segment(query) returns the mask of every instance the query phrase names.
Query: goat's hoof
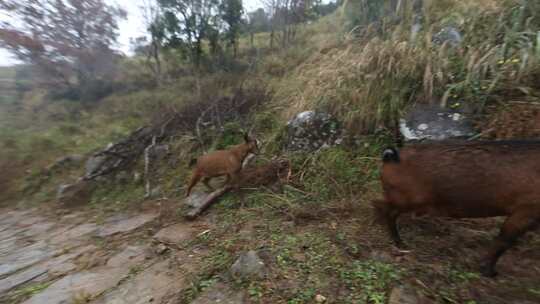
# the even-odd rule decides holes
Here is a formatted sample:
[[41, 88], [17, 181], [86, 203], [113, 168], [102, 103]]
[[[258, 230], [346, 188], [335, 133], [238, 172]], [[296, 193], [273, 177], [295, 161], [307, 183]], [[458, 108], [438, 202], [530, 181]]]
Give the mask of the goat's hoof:
[[400, 240], [401, 241], [396, 241], [394, 244], [396, 248], [402, 251], [405, 250], [409, 250], [410, 248], [404, 243]]
[[494, 268], [489, 266], [490, 265], [484, 265], [480, 267], [480, 273], [484, 276], [489, 278], [493, 278], [497, 276], [498, 273], [496, 272]]

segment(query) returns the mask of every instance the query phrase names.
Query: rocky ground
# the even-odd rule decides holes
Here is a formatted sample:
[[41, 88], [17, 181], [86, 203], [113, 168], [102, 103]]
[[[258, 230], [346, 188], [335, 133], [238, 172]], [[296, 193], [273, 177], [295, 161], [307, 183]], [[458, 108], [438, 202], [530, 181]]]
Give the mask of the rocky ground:
[[181, 204], [177, 201], [152, 202], [121, 214], [105, 215], [87, 210], [0, 210], [0, 303], [50, 304], [61, 303], [197, 303], [434, 303], [506, 303], [525, 304], [540, 303], [540, 239], [537, 234], [528, 235], [521, 244], [502, 258], [498, 268], [500, 275], [495, 279], [482, 278], [477, 272], [477, 265], [495, 232], [499, 220], [470, 221], [416, 218], [406, 218], [401, 222], [403, 238], [413, 250], [400, 251], [391, 246], [383, 230], [373, 224], [366, 208], [356, 208], [349, 203], [333, 203], [323, 208], [317, 207], [286, 211], [277, 203], [269, 205], [275, 197], [268, 191], [269, 199], [262, 199], [260, 193], [248, 195], [242, 208], [230, 194], [196, 220], [189, 222], [180, 217]]
[[[2, 210], [0, 220], [0, 303], [130, 303], [168, 303], [174, 300], [177, 293], [189, 285], [188, 276], [197, 269], [201, 255], [196, 248], [184, 249], [181, 246], [206, 230], [204, 224], [169, 223], [161, 225], [158, 212], [149, 211], [98, 218], [84, 212], [72, 212], [60, 215], [56, 214], [46, 214], [42, 211], [36, 209], [23, 211]], [[230, 296], [224, 288], [217, 293], [206, 295], [208, 301], [203, 297], [196, 303], [215, 303], [211, 299]]]

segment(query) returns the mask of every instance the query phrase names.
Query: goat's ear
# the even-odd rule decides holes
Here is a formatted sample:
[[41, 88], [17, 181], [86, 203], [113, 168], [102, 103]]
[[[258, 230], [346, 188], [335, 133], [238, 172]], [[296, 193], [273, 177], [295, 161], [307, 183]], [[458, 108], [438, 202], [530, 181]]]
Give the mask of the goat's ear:
[[250, 137], [248, 133], [244, 133], [244, 138], [245, 142], [249, 142], [250, 141]]

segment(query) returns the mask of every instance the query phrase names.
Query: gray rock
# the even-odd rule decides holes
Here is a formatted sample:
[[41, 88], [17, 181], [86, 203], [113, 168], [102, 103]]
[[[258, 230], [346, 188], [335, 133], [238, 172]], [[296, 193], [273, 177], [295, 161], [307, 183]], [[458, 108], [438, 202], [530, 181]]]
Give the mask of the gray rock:
[[[11, 226], [11, 224], [17, 223], [19, 222], [26, 217], [29, 213], [29, 211], [17, 211], [13, 210], [11, 211], [3, 212], [0, 216], [0, 224], [6, 228]], [[0, 231], [3, 231], [2, 227], [1, 229], [0, 227]]]
[[131, 217], [119, 216], [108, 219], [104, 225], [100, 227], [97, 233], [98, 237], [104, 237], [112, 235], [118, 233], [122, 233], [129, 232], [138, 228], [156, 219], [159, 215], [156, 213], [145, 213], [147, 214], [142, 214]]
[[388, 304], [431, 304], [435, 302], [423, 296], [415, 290], [416, 289], [409, 285], [402, 285], [393, 288], [390, 293]]
[[57, 254], [59, 251], [52, 248], [43, 241], [41, 241], [25, 247], [19, 248], [8, 255], [0, 257], [0, 277], [10, 274], [27, 267], [50, 258]]
[[82, 295], [92, 298], [115, 286], [124, 278], [129, 274], [131, 268], [137, 264], [137, 259], [129, 259], [117, 267], [112, 267], [108, 265], [91, 270], [70, 274], [55, 282], [43, 291], [33, 296], [23, 303], [26, 304], [62, 304], [75, 302], [76, 299]]
[[233, 278], [238, 279], [263, 279], [266, 273], [266, 268], [264, 263], [255, 251], [247, 251], [249, 252], [242, 253], [230, 269], [230, 273]]
[[193, 229], [190, 225], [183, 223], [177, 223], [179, 224], [172, 225], [164, 228], [159, 231], [154, 237], [157, 241], [167, 244], [180, 244], [186, 241], [188, 241], [194, 238], [198, 230]]
[[[0, 255], [5, 256], [3, 255], [7, 255], [14, 251], [14, 248], [17, 248], [16, 242], [17, 244], [17, 239], [15, 236], [11, 236], [7, 238], [2, 238], [2, 241], [0, 241]], [[14, 232], [15, 235], [18, 232]]]
[[62, 204], [65, 206], [78, 206], [83, 205], [89, 202], [95, 186], [92, 182], [81, 180], [73, 184], [65, 184], [58, 187], [56, 198], [58, 203]]
[[98, 226], [93, 223], [83, 223], [85, 224], [78, 225], [67, 230], [61, 231], [58, 233], [53, 234], [49, 240], [50, 244], [60, 244], [75, 243], [81, 240], [84, 236], [88, 236], [92, 233], [96, 232], [98, 230]]
[[89, 176], [93, 174], [98, 171], [106, 160], [106, 156], [91, 156], [86, 162], [86, 176]]
[[93, 303], [137, 304], [156, 303], [161, 303], [170, 296], [186, 288], [189, 284], [179, 271], [172, 271], [168, 261], [162, 261], [148, 268], [131, 280], [117, 288], [106, 294]]
[[463, 39], [461, 34], [459, 30], [454, 27], [448, 26], [440, 30], [440, 31], [433, 35], [432, 41], [436, 44], [441, 45], [445, 43], [446, 41], [450, 46], [454, 47], [457, 47], [461, 45]]
[[0, 280], [0, 294], [32, 281], [39, 280], [39, 281], [62, 275], [75, 269], [76, 265], [71, 261], [85, 252], [96, 249], [92, 244], [75, 250], [72, 252], [64, 254], [42, 263], [36, 265]]
[[31, 238], [33, 239], [37, 237], [43, 237], [43, 235], [49, 236], [48, 231], [55, 226], [55, 224], [50, 222], [43, 221], [41, 222], [37, 222], [27, 227], [21, 234], [25, 237]]
[[194, 304], [213, 304], [217, 303], [224, 304], [242, 304], [247, 303], [247, 299], [245, 293], [239, 291], [237, 292], [233, 290], [229, 286], [222, 283], [217, 283], [209, 288], [203, 291], [196, 300], [191, 303]]
[[406, 141], [417, 140], [441, 140], [457, 138], [465, 138], [473, 136], [475, 132], [473, 128], [471, 120], [468, 115], [457, 109], [447, 109], [436, 106], [416, 106], [405, 118], [400, 120], [400, 130]]
[[143, 246], [128, 246], [119, 253], [115, 255], [108, 260], [106, 265], [112, 267], [120, 267], [124, 264], [129, 263], [134, 264], [138, 264], [144, 261], [146, 256], [147, 247]]
[[311, 151], [319, 149], [323, 147], [329, 147], [337, 145], [341, 142], [342, 136], [342, 130], [339, 122], [329, 114], [320, 112], [311, 111], [307, 111], [297, 114], [287, 125], [287, 132], [286, 149], [293, 151]]
[[196, 209], [201, 207], [205, 200], [208, 196], [208, 194], [203, 192], [193, 192], [190, 196], [185, 199], [184, 202], [188, 207]]

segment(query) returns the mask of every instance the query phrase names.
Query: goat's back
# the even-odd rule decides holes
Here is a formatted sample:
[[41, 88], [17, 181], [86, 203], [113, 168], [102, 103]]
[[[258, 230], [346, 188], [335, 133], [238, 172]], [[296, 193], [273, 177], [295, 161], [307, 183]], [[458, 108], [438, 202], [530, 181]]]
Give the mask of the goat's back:
[[241, 166], [241, 162], [236, 155], [229, 150], [218, 150], [207, 154], [200, 156], [197, 162], [197, 169], [205, 176], [211, 177], [223, 175], [232, 173], [238, 171]]
[[423, 211], [427, 213], [436, 213], [447, 216], [464, 217], [485, 217], [511, 214], [515, 208], [528, 204], [540, 206], [540, 141], [503, 141], [499, 142], [451, 143], [414, 144], [401, 149], [398, 161], [384, 163], [381, 177], [387, 201], [403, 211]]

